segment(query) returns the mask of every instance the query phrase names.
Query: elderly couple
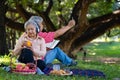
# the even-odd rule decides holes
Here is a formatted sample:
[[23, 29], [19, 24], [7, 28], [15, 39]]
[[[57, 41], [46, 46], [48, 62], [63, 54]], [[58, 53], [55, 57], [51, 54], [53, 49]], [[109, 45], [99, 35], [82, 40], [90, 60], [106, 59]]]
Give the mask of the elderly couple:
[[[67, 56], [66, 53], [65, 53], [58, 47], [54, 47], [56, 48], [49, 50], [51, 49], [47, 50], [46, 47], [46, 43], [52, 42], [51, 41], [55, 38], [56, 38], [63, 34], [70, 29], [75, 25], [75, 21], [74, 20], [70, 20], [67, 26], [64, 27], [54, 32], [50, 32], [46, 33], [47, 32], [42, 32], [43, 28], [43, 19], [41, 17], [37, 16], [33, 16], [27, 21], [26, 21], [24, 25], [25, 31], [22, 36], [18, 39], [18, 42], [17, 42], [13, 51], [13, 55], [18, 56], [18, 61], [24, 63], [34, 63], [36, 59], [37, 61], [37, 67], [43, 71], [47, 65], [48, 64], [52, 63], [55, 60], [53, 59], [58, 59], [62, 64], [70, 66], [78, 64], [74, 61], [74, 60]], [[30, 41], [32, 44], [32, 46], [28, 46], [26, 43], [26, 41]]]

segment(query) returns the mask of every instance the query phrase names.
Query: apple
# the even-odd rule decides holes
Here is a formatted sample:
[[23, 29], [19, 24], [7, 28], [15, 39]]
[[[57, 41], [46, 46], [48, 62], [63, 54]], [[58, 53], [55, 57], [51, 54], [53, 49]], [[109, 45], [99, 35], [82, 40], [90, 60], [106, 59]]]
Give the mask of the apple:
[[16, 67], [17, 70], [22, 70], [23, 68], [24, 67], [20, 64], [16, 65]]
[[25, 70], [29, 70], [29, 68], [30, 67], [26, 66], [22, 69]]

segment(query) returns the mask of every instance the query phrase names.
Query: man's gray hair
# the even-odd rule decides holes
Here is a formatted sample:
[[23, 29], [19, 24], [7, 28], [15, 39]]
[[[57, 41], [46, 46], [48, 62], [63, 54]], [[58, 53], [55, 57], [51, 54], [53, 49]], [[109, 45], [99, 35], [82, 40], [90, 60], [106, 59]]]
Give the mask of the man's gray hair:
[[31, 16], [29, 20], [32, 20], [38, 24], [38, 23], [42, 23], [43, 22], [43, 18], [39, 16]]
[[35, 27], [37, 32], [41, 31], [37, 29], [39, 29], [39, 28], [36, 22], [32, 21], [33, 20], [29, 20], [25, 22], [24, 27], [26, 31], [27, 26], [31, 24]]

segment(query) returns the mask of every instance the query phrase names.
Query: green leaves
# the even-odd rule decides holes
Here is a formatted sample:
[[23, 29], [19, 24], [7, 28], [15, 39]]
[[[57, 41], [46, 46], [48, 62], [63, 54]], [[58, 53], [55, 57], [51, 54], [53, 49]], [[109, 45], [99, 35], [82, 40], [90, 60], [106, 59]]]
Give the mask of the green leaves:
[[113, 8], [112, 7], [113, 2], [111, 1], [112, 2], [108, 2], [104, 0], [99, 0], [89, 6], [89, 13], [87, 14], [91, 15], [87, 18], [92, 18], [106, 14], [110, 12], [112, 12]]

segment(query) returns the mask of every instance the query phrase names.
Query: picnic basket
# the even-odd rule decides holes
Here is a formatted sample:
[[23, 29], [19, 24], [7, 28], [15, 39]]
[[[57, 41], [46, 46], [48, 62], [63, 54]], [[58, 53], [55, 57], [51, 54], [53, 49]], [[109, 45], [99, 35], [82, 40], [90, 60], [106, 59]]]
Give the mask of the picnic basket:
[[[30, 63], [24, 64], [24, 68], [23, 69], [19, 69], [15, 67], [11, 67], [14, 65], [12, 61], [13, 56], [12, 55], [10, 61], [10, 65], [11, 71], [9, 72], [20, 74], [35, 74], [36, 73], [37, 65], [37, 60], [36, 60], [34, 65], [34, 63]], [[25, 69], [26, 66], [30, 68]], [[18, 64], [23, 64], [21, 63], [15, 63]]]

